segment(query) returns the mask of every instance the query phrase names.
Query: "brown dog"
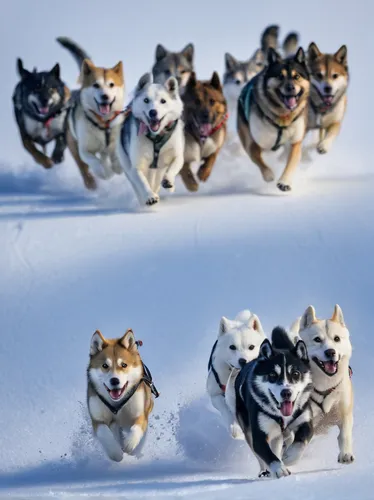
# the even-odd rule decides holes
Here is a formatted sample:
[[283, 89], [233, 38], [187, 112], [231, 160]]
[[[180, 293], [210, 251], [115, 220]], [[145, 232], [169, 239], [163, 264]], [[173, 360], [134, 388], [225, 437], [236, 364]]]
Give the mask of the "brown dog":
[[197, 175], [200, 180], [204, 182], [209, 178], [218, 154], [224, 142], [226, 136], [227, 106], [218, 74], [214, 72], [210, 81], [200, 81], [196, 79], [196, 74], [192, 73], [182, 98], [184, 104], [185, 134], [186, 138], [184, 158], [184, 165], [180, 173], [184, 183], [189, 191], [198, 191], [198, 183], [191, 169], [191, 163], [196, 162], [201, 163]]

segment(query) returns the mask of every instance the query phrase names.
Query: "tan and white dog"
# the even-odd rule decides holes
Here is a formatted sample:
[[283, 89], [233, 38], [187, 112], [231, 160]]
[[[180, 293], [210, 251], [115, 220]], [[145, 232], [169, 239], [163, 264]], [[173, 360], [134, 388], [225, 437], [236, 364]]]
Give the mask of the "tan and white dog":
[[72, 101], [72, 108], [68, 118], [67, 143], [71, 153], [77, 164], [84, 181], [86, 187], [90, 189], [96, 189], [96, 182], [93, 173], [99, 178], [106, 179], [122, 172], [116, 152], [117, 139], [124, 117], [123, 111], [125, 96], [125, 88], [122, 61], [118, 62], [114, 67], [110, 68], [97, 67], [81, 47], [68, 38], [61, 37], [56, 40], [71, 53], [78, 63], [81, 72], [80, 77], [81, 89], [73, 94]]
[[149, 373], [142, 362], [132, 330], [128, 330], [123, 337], [116, 339], [106, 339], [99, 330], [94, 333], [91, 340], [89, 365], [87, 369], [87, 404], [95, 435], [100, 442], [108, 457], [117, 462], [121, 461], [124, 453], [130, 454], [138, 447], [147, 429], [149, 416], [153, 408], [152, 388], [154, 387]]
[[313, 414], [313, 425], [315, 434], [326, 432], [331, 427], [337, 425], [340, 431], [338, 438], [339, 450], [338, 463], [351, 464], [354, 460], [352, 441], [353, 415], [353, 389], [351, 380], [349, 363], [352, 351], [349, 333], [344, 321], [343, 313], [340, 307], [336, 305], [331, 319], [323, 320], [317, 319], [314, 307], [309, 306], [299, 321], [299, 335], [306, 345], [311, 363], [312, 377], [314, 389], [312, 393], [311, 402]]

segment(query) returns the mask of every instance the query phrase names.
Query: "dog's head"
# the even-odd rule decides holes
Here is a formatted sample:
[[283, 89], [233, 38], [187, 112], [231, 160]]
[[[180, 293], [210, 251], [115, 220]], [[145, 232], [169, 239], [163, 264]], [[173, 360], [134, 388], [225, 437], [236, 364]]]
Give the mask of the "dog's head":
[[308, 63], [311, 75], [311, 97], [315, 105], [328, 108], [332, 107], [335, 103], [347, 89], [348, 83], [347, 47], [344, 45], [334, 54], [322, 54], [315, 43], [311, 43], [308, 49]]
[[240, 93], [244, 85], [263, 69], [265, 64], [265, 53], [259, 48], [248, 61], [239, 61], [230, 54], [228, 53], [225, 54], [225, 71], [223, 79], [224, 83], [223, 87], [225, 96], [228, 100], [237, 101], [240, 95]]
[[85, 59], [82, 64], [81, 72], [79, 80], [82, 84], [81, 93], [81, 101], [84, 108], [94, 112], [103, 118], [110, 118], [113, 113], [122, 110], [124, 105], [124, 94], [125, 88], [124, 83], [123, 66], [121, 61], [112, 68], [108, 68], [96, 67], [92, 61]]
[[201, 81], [197, 80], [194, 71], [189, 80], [183, 95], [183, 99], [185, 110], [186, 121], [193, 124], [199, 131], [200, 137], [205, 138], [209, 136], [214, 127], [223, 121], [227, 111], [227, 106], [219, 76], [215, 71], [209, 81]]
[[232, 369], [240, 369], [246, 364], [256, 358], [257, 358], [261, 344], [265, 337], [259, 318], [254, 314], [249, 314], [245, 317], [239, 315], [235, 320], [230, 320], [222, 316], [219, 328], [218, 340], [215, 354]]
[[352, 352], [348, 329], [346, 328], [342, 311], [340, 307], [336, 305], [331, 319], [323, 320], [317, 319], [314, 307], [309, 305], [300, 321], [299, 332], [300, 336], [306, 344], [312, 364], [313, 375], [322, 375], [326, 377], [335, 377], [339, 372], [339, 368], [341, 361], [346, 361], [345, 365], [349, 362]]
[[22, 60], [18, 58], [17, 63], [18, 72], [21, 79], [27, 101], [27, 104], [34, 114], [42, 117], [50, 115], [56, 108], [60, 107], [64, 100], [65, 95], [64, 90], [64, 84], [60, 77], [60, 67], [58, 63], [49, 71], [37, 72], [35, 67], [32, 73], [24, 68]]
[[181, 52], [170, 52], [165, 47], [160, 44], [156, 46], [155, 63], [152, 69], [153, 76], [156, 83], [164, 84], [171, 77], [176, 78], [180, 89], [183, 90], [186, 85], [191, 73], [194, 69], [194, 46], [190, 43]]
[[284, 59], [271, 47], [268, 52], [268, 65], [264, 73], [263, 87], [264, 89], [264, 95], [270, 108], [276, 115], [281, 116], [297, 110], [304, 103], [306, 103], [309, 93], [310, 86], [309, 75], [305, 59], [304, 50], [300, 47], [296, 52], [295, 56]]
[[[256, 362], [251, 382], [254, 388], [254, 392], [268, 408], [271, 413], [280, 415], [284, 417], [289, 417], [293, 415], [295, 411], [304, 405], [307, 400], [312, 389], [312, 381], [308, 355], [305, 343], [300, 339], [295, 346], [291, 345], [291, 349], [279, 351], [273, 348], [269, 340], [265, 339], [260, 348], [259, 358]], [[273, 332], [273, 337], [275, 330], [281, 330], [278, 326]]]
[[133, 332], [129, 330], [120, 339], [106, 339], [98, 330], [94, 333], [91, 340], [90, 353], [90, 360], [88, 368], [88, 378], [97, 392], [110, 402], [120, 402], [125, 395], [143, 376], [143, 369], [141, 359], [138, 351]]
[[152, 83], [152, 78], [151, 74], [147, 73], [140, 78], [135, 91], [135, 96], [132, 103], [132, 110], [135, 117], [145, 123], [151, 133], [155, 135], [160, 134], [167, 125], [181, 117], [183, 110], [183, 104], [179, 94], [178, 81], [173, 77], [168, 78], [164, 84]]

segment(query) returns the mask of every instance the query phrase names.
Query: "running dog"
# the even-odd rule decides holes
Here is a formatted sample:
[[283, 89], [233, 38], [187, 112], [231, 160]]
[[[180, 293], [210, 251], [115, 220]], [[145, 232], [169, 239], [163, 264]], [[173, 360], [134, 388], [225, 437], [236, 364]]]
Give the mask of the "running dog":
[[277, 187], [282, 191], [290, 191], [291, 187], [293, 174], [300, 161], [302, 148], [302, 142], [306, 132], [310, 81], [303, 48], [299, 47], [294, 57], [283, 59], [272, 47], [268, 51], [268, 66], [242, 89], [238, 105], [238, 133], [243, 147], [254, 163], [258, 166], [265, 181], [270, 182], [274, 180], [274, 174], [270, 167], [264, 162], [262, 155], [263, 151], [275, 151], [281, 146], [287, 144], [291, 145], [290, 151], [285, 169], [277, 183]]
[[226, 124], [228, 117], [227, 106], [219, 76], [215, 71], [210, 81], [198, 81], [193, 71], [182, 97], [184, 104], [185, 132], [186, 140], [184, 158], [184, 165], [181, 171], [182, 180], [189, 191], [197, 191], [199, 186], [191, 169], [191, 165], [194, 161], [200, 164], [197, 175], [200, 181], [207, 181], [211, 173], [217, 157], [226, 137]]
[[308, 130], [319, 129], [320, 133], [319, 141], [317, 145], [317, 149], [318, 153], [323, 154], [327, 153], [330, 149], [333, 142], [339, 133], [346, 109], [347, 103], [347, 91], [349, 80], [349, 76], [347, 58], [347, 48], [344, 44], [335, 54], [322, 53], [315, 43], [311, 43], [308, 50], [308, 62], [311, 78], [311, 86], [310, 90], [308, 126]]
[[81, 89], [73, 95], [72, 108], [68, 117], [67, 143], [71, 153], [76, 162], [82, 176], [85, 186], [89, 189], [96, 189], [97, 185], [93, 172], [98, 178], [107, 179], [115, 174], [121, 174], [122, 170], [116, 155], [116, 147], [120, 129], [124, 118], [123, 112], [125, 95], [123, 68], [122, 62], [118, 62], [113, 68], [96, 67], [85, 51], [69, 38], [60, 37], [56, 40], [72, 54], [80, 69], [80, 75]]
[[331, 319], [323, 320], [317, 319], [313, 306], [308, 307], [299, 322], [299, 334], [305, 343], [312, 362], [311, 366], [314, 390], [313, 388], [311, 401], [313, 413], [313, 423], [316, 433], [324, 433], [331, 427], [337, 425], [340, 431], [338, 438], [339, 450], [338, 463], [349, 464], [354, 461], [352, 437], [353, 421], [353, 388], [350, 376], [351, 372], [349, 365], [352, 349], [349, 332], [346, 326], [341, 308], [336, 304]]
[[[37, 72], [36, 68], [31, 72], [24, 68], [22, 60], [18, 58], [17, 63], [18, 73], [21, 79], [14, 90], [13, 97], [14, 112], [23, 145], [37, 163], [47, 169], [63, 161], [66, 146], [65, 127], [68, 108], [67, 104], [70, 97], [70, 92], [60, 77], [60, 67], [58, 63], [49, 71]], [[51, 157], [46, 155], [46, 145], [55, 140], [55, 145]], [[37, 145], [42, 146], [43, 152], [38, 149]]]
[[241, 368], [247, 363], [257, 358], [261, 344], [265, 337], [259, 318], [254, 314], [247, 310], [238, 314], [235, 320], [230, 320], [222, 316], [219, 328], [218, 338], [213, 346], [208, 365], [207, 391], [210, 397], [212, 404], [220, 413], [225, 424], [234, 439], [244, 439], [243, 434], [235, 418], [235, 412], [231, 411], [225, 399], [226, 386], [230, 377], [231, 384], [235, 384], [235, 379]]
[[161, 44], [156, 46], [155, 61], [152, 72], [155, 83], [164, 84], [172, 76], [177, 79], [180, 91], [182, 94], [191, 74], [194, 70], [194, 47], [190, 42], [181, 52], [173, 52], [169, 51]]
[[[287, 449], [289, 463], [293, 463], [296, 459], [300, 457], [306, 445], [311, 439], [313, 434], [312, 419], [312, 414], [309, 401], [312, 389], [312, 380], [307, 351], [304, 342], [299, 340], [294, 347], [285, 331], [279, 326], [272, 331], [273, 347], [268, 339], [264, 340], [260, 348], [259, 357], [243, 367], [235, 381], [235, 408], [237, 420], [244, 433], [246, 441], [258, 459], [260, 466], [259, 478], [271, 476], [279, 478], [290, 474], [282, 457], [284, 449]], [[227, 393], [227, 400], [232, 401], [233, 397]]]
[[139, 81], [135, 91], [135, 95], [122, 128], [117, 146], [117, 152], [122, 168], [133, 187], [141, 204], [152, 205], [159, 202], [159, 191], [161, 186], [169, 192], [175, 192], [175, 178], [183, 166], [184, 140], [184, 127], [182, 119], [183, 105], [179, 92], [177, 80], [172, 76], [163, 84], [152, 83], [152, 77], [147, 72]]
[[109, 458], [114, 461], [121, 461], [124, 453], [130, 454], [136, 449], [142, 440], [147, 430], [149, 417], [154, 405], [152, 394], [158, 397], [158, 393], [153, 384], [151, 374], [142, 361], [137, 348], [140, 343], [136, 342], [132, 330], [128, 330], [120, 339], [106, 339], [98, 330], [92, 335], [90, 350], [90, 359], [87, 371], [87, 403], [94, 433]]

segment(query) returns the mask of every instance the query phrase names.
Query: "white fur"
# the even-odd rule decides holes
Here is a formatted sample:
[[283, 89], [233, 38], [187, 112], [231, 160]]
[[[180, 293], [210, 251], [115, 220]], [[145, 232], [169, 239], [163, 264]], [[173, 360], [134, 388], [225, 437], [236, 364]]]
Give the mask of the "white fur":
[[[271, 124], [268, 120], [260, 116], [256, 113], [250, 113], [250, 129], [254, 140], [264, 151], [269, 151], [273, 148], [277, 141], [278, 129]], [[292, 139], [292, 145], [303, 140], [305, 133], [305, 120], [301, 117], [298, 119], [283, 130], [281, 140], [279, 145], [283, 145], [290, 142]]]
[[97, 428], [96, 435], [98, 439], [109, 458], [116, 462], [120, 462], [123, 457], [123, 452], [113, 433], [109, 427], [105, 424], [99, 424]]

